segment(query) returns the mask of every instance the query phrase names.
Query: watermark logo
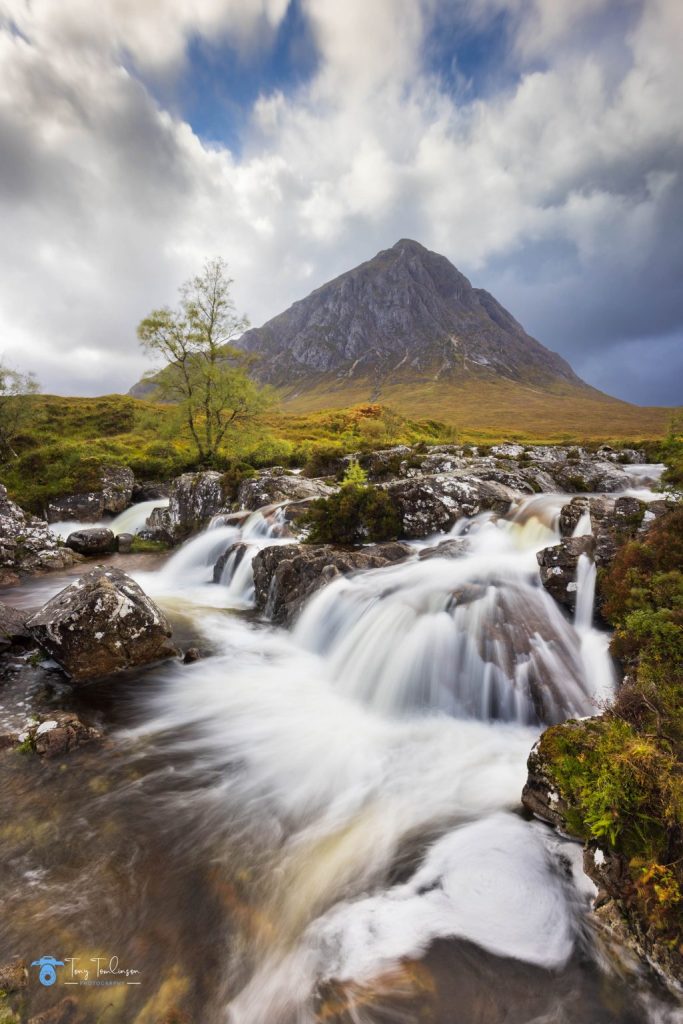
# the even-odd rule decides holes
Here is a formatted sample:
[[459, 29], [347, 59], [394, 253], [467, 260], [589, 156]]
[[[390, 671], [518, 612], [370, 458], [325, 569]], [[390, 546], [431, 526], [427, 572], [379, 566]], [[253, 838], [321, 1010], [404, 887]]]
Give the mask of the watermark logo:
[[58, 966], [64, 966], [64, 961], [62, 961], [50, 956], [42, 956], [39, 960], [32, 962], [31, 966], [36, 966], [40, 968], [39, 975], [39, 980], [42, 985], [48, 987], [54, 985], [57, 979], [57, 973], [55, 969]]
[[67, 957], [62, 961], [50, 956], [44, 956], [30, 964], [39, 968], [38, 979], [42, 985], [48, 987], [54, 985], [58, 980], [56, 968], [66, 966], [66, 970], [60, 977], [60, 983], [69, 986], [81, 985], [86, 986], [141, 985], [141, 971], [134, 967], [121, 964], [118, 955], [86, 958]]

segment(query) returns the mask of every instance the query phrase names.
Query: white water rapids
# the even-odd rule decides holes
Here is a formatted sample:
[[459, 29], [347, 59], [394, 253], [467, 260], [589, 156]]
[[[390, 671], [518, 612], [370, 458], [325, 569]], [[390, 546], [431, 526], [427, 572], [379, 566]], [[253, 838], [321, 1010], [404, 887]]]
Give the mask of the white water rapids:
[[[579, 563], [576, 620], [571, 623], [540, 585], [535, 552], [557, 539], [555, 522], [564, 497], [544, 495], [524, 500], [508, 520], [483, 515], [453, 530], [469, 544], [461, 558], [418, 557], [391, 567], [339, 579], [312, 597], [291, 634], [218, 610], [248, 607], [253, 597], [251, 558], [265, 544], [283, 542], [283, 516], [272, 509], [252, 514], [242, 526], [217, 523], [179, 550], [160, 572], [137, 577], [156, 598], [192, 613], [215, 656], [192, 666], [160, 669], [163, 684], [150, 699], [148, 723], [132, 737], [184, 759], [176, 796], [167, 796], [175, 813], [188, 814], [194, 851], [223, 844], [224, 856], [254, 877], [246, 911], [250, 924], [226, 960], [225, 1018], [235, 1024], [303, 1024], [314, 1021], [321, 990], [331, 982], [345, 985], [354, 1022], [375, 1020], [356, 987], [379, 985], [389, 970], [424, 955], [437, 939], [464, 939], [491, 954], [558, 971], [586, 944], [584, 917], [591, 888], [576, 865], [577, 848], [517, 815], [529, 752], [543, 724], [595, 712], [614, 682], [606, 635], [592, 628], [594, 567], [588, 559]], [[215, 559], [231, 547], [218, 584], [211, 582]]]

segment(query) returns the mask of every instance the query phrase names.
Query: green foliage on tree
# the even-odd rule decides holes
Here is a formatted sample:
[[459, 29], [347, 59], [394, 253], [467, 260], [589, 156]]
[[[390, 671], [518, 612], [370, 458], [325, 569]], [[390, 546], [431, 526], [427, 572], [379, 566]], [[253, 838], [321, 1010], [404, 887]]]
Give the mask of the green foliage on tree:
[[153, 378], [159, 399], [175, 402], [181, 411], [201, 462], [208, 465], [215, 463], [218, 452], [230, 432], [251, 422], [272, 403], [271, 393], [255, 384], [246, 373], [247, 357], [229, 344], [249, 326], [246, 317], [237, 314], [231, 295], [232, 279], [228, 277], [226, 264], [221, 258], [207, 261], [201, 273], [181, 286], [179, 307], [175, 310], [165, 307], [153, 311], [138, 325], [138, 336], [143, 347], [165, 363], [161, 372], [148, 373], [148, 379]]
[[39, 386], [34, 374], [23, 374], [0, 362], [0, 458], [16, 457], [17, 453], [14, 449], [14, 444], [17, 438], [30, 423], [33, 417], [33, 398], [39, 391]]
[[367, 485], [368, 476], [366, 471], [362, 468], [357, 460], [351, 459], [344, 475], [342, 483], [343, 487], [353, 486], [354, 487], [363, 487]]

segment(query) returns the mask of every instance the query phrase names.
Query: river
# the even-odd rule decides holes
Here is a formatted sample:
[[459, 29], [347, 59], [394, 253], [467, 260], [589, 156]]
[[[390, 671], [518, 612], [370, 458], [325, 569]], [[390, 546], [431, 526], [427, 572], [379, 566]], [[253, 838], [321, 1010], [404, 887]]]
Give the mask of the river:
[[[278, 513], [254, 514], [242, 526], [217, 524], [168, 558], [115, 556], [172, 617], [180, 638], [201, 648], [204, 658], [192, 664], [170, 664], [74, 695], [48, 667], [19, 666], [1, 693], [4, 721], [24, 718], [35, 699], [75, 708], [108, 726], [104, 749], [84, 748], [59, 765], [20, 755], [3, 758], [0, 797], [1, 957], [52, 955], [66, 963], [53, 990], [31, 988], [32, 1012], [73, 995], [83, 1024], [314, 1024], [410, 1024], [673, 1024], [681, 1013], [635, 965], [616, 967], [590, 924], [588, 909], [596, 890], [581, 871], [581, 848], [522, 814], [520, 802], [528, 754], [544, 724], [596, 713], [617, 682], [606, 635], [591, 626], [595, 568], [587, 561], [579, 566], [576, 616], [572, 623], [540, 586], [535, 553], [555, 540], [561, 494], [525, 498], [504, 519], [485, 514], [453, 528], [469, 545], [461, 558], [420, 557], [421, 541], [411, 561], [337, 580], [312, 597], [291, 633], [255, 616], [249, 556], [227, 562], [219, 584], [210, 583], [214, 562], [231, 540], [242, 539], [253, 552], [283, 533]], [[115, 957], [128, 974], [110, 986], [83, 985], [73, 970]], [[39, 603], [69, 581], [53, 575], [24, 585], [4, 597], [24, 606]], [[591, 530], [585, 516], [576, 532]]]

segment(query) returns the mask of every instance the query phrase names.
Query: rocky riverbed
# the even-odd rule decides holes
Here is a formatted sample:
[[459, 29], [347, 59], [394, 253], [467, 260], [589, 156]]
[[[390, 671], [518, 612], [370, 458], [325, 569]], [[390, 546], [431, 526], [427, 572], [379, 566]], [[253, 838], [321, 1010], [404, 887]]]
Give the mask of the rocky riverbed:
[[[328, 477], [310, 479], [275, 467], [243, 482], [231, 500], [218, 473], [186, 474], [169, 484], [169, 501], [128, 520], [149, 539], [186, 543], [168, 556], [96, 555], [75, 566], [71, 549], [6, 499], [3, 523], [8, 588], [0, 614], [1, 704], [0, 886], [7, 910], [0, 941], [8, 1021], [155, 1024], [187, 1021], [280, 1024], [321, 1020], [431, 1019], [437, 1024], [547, 1020], [624, 1024], [679, 1020], [675, 999], [621, 945], [617, 957], [591, 917], [597, 890], [583, 872], [579, 846], [521, 815], [527, 758], [545, 724], [595, 713], [618, 681], [593, 597], [596, 566], [606, 566], [624, 536], [642, 536], [666, 509], [667, 499], [649, 490], [659, 475], [638, 453], [510, 445], [479, 453], [455, 445], [422, 452], [400, 448], [361, 456], [371, 481], [389, 494], [400, 521], [400, 539], [353, 549], [308, 544], [303, 516], [311, 501], [337, 491], [343, 463]], [[65, 965], [54, 988], [38, 985], [32, 961], [47, 953], [67, 962], [114, 957], [132, 973], [112, 987], [76, 984], [67, 992]], [[59, 572], [45, 575], [49, 550], [65, 556]], [[560, 807], [555, 819], [526, 795], [527, 808], [563, 827]], [[100, 513], [89, 526], [110, 529]]]

